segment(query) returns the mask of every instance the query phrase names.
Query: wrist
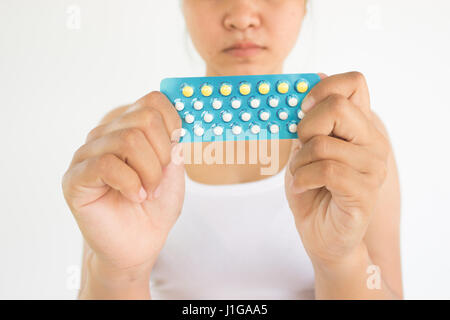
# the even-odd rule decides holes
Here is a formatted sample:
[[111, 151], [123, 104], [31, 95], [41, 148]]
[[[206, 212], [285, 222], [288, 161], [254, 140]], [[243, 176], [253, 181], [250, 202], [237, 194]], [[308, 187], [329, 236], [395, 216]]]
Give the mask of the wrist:
[[338, 277], [340, 278], [354, 275], [354, 273], [363, 269], [365, 270], [371, 263], [370, 257], [367, 248], [364, 243], [362, 244], [350, 253], [345, 256], [337, 258], [329, 259], [312, 259], [313, 267], [316, 275], [328, 278], [334, 278]]
[[356, 249], [354, 253], [331, 263], [313, 263], [315, 274], [315, 294], [317, 299], [397, 299], [398, 297], [384, 283], [381, 274], [378, 274], [379, 280], [379, 287], [373, 287], [369, 285], [368, 267], [373, 264], [367, 249], [365, 245], [361, 245], [361, 247]]
[[151, 270], [152, 265], [144, 265], [135, 267], [123, 268], [119, 268], [105, 262], [98, 258], [97, 254], [93, 254], [87, 257], [85, 268], [86, 272], [86, 277], [84, 286], [80, 294], [81, 299], [150, 299], [150, 291], [149, 286]]

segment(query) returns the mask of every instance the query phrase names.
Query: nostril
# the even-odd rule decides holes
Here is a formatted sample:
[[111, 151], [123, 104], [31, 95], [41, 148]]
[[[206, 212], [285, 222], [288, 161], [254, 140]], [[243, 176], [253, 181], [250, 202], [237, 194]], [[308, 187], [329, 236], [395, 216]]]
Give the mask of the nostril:
[[241, 13], [230, 14], [225, 17], [224, 22], [225, 27], [230, 30], [237, 30], [244, 31], [247, 29], [259, 27], [260, 23], [259, 17], [255, 14], [248, 13], [244, 12], [243, 12]]

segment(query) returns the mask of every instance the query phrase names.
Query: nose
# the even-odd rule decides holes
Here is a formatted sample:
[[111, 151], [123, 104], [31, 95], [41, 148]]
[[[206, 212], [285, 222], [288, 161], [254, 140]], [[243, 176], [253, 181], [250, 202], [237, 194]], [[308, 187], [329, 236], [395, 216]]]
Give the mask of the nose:
[[231, 30], [235, 30], [244, 31], [251, 28], [258, 28], [261, 23], [260, 15], [256, 4], [257, 0], [228, 0], [229, 6], [224, 18], [224, 25], [226, 29]]

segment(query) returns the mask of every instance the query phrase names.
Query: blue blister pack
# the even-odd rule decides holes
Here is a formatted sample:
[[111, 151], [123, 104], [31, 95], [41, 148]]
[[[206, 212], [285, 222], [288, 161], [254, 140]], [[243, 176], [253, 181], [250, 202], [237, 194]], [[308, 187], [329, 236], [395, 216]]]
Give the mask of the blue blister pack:
[[182, 120], [182, 130], [180, 142], [194, 142], [269, 139], [292, 139], [297, 138], [297, 125], [304, 115], [301, 109], [301, 103], [308, 92], [321, 80], [317, 74], [279, 74], [277, 75], [263, 75], [207, 77], [169, 78], [163, 79], [160, 86], [160, 91], [165, 94], [175, 107]]

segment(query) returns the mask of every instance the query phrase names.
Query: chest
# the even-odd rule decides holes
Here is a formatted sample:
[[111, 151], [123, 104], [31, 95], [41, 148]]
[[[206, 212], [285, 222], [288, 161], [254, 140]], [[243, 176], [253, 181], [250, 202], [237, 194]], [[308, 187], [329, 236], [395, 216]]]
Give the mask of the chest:
[[171, 232], [152, 272], [151, 289], [153, 298], [158, 299], [292, 299], [313, 298], [314, 275], [310, 261], [302, 245], [294, 224], [294, 220], [284, 197], [284, 192], [280, 190], [244, 196], [238, 194], [214, 199], [194, 194], [187, 194], [181, 215]]

